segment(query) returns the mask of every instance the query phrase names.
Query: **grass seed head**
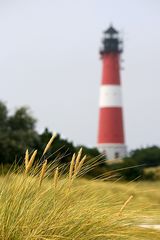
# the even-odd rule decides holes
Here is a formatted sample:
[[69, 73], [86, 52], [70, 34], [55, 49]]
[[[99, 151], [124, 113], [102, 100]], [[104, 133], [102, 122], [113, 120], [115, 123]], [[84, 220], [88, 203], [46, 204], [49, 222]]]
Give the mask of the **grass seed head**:
[[40, 175], [40, 179], [39, 186], [41, 186], [44, 176], [46, 172], [47, 166], [47, 160], [45, 160], [42, 166], [42, 167]]
[[119, 212], [118, 215], [119, 217], [122, 213], [122, 212], [124, 209], [126, 207], [133, 197], [133, 195], [131, 195], [124, 203]]
[[79, 151], [76, 159], [75, 162], [74, 174], [76, 174], [77, 169], [79, 164], [82, 153], [82, 149], [81, 147]]
[[37, 150], [35, 150], [31, 156], [31, 157], [25, 170], [25, 173], [28, 173], [32, 166], [34, 161], [37, 154]]
[[77, 168], [77, 173], [80, 171], [86, 159], [86, 155], [85, 155], [80, 162]]
[[25, 153], [25, 170], [27, 168], [29, 161], [29, 153], [28, 148]]
[[53, 142], [57, 135], [58, 134], [54, 133], [53, 134], [46, 146], [43, 152], [42, 156], [46, 155], [45, 154], [51, 146], [52, 142]]
[[56, 188], [58, 183], [58, 173], [59, 171], [58, 167], [57, 167], [54, 173], [54, 177], [53, 182], [54, 188]]
[[75, 159], [76, 157], [75, 152], [72, 157], [71, 164], [70, 162], [69, 176], [69, 182], [71, 182], [72, 177], [75, 163]]

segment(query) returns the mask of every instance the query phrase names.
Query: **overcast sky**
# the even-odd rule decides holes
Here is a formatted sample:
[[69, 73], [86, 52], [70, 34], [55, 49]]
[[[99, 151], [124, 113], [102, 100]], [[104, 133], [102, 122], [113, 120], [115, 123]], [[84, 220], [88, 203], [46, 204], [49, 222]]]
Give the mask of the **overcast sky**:
[[124, 52], [122, 57], [125, 61], [121, 64], [124, 69], [121, 73], [123, 92], [123, 97], [126, 143], [130, 149], [155, 144], [160, 146], [160, 0], [136, 0], [132, 1], [124, 0], [30, 0], [0, 0], [0, 100], [5, 102], [12, 113], [19, 106], [30, 106], [33, 114], [38, 120], [37, 129], [41, 132], [46, 126], [52, 131], [57, 131], [70, 140], [77, 144], [85, 144], [92, 147], [96, 144], [98, 120], [99, 89], [101, 78], [101, 61], [98, 56], [102, 38], [102, 33], [111, 23], [120, 31], [124, 41]]

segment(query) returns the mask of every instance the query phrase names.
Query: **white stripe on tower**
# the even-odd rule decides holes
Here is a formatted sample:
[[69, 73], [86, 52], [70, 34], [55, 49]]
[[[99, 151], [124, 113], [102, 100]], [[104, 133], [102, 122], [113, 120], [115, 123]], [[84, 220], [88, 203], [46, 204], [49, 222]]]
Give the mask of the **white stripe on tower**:
[[102, 85], [100, 88], [100, 106], [101, 108], [106, 107], [122, 107], [121, 90], [121, 89], [120, 85]]

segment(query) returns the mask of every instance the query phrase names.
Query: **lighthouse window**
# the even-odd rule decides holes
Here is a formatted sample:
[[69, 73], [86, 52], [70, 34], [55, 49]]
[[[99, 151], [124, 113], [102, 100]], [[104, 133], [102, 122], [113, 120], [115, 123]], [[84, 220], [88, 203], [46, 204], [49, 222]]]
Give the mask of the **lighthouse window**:
[[120, 157], [119, 152], [115, 152], [115, 158], [119, 158]]

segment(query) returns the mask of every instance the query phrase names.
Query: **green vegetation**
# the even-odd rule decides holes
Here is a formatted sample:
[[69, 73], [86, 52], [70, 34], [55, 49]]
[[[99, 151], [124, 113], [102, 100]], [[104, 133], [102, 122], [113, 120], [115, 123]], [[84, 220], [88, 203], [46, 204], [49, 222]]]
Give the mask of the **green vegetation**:
[[131, 152], [129, 156], [125, 158], [123, 162], [118, 163], [114, 164], [108, 166], [108, 169], [113, 170], [117, 170], [117, 171], [121, 177], [122, 176], [124, 180], [136, 180], [134, 179], [141, 180], [156, 180], [160, 179], [160, 175], [158, 170], [160, 165], [160, 148], [156, 146], [151, 146], [153, 147], [149, 147], [136, 150]]
[[[24, 107], [18, 108], [11, 116], [8, 112], [7, 106], [2, 102], [0, 102], [0, 163], [7, 164], [11, 164], [15, 162], [21, 161], [21, 157], [25, 152], [27, 148], [31, 150], [35, 148], [39, 149], [39, 156], [41, 155], [44, 147], [44, 143], [48, 141], [48, 139], [52, 136], [52, 132], [51, 132], [46, 128], [41, 134], [36, 131], [36, 120], [32, 115], [28, 108]], [[52, 163], [57, 157], [62, 164], [68, 163], [71, 159], [72, 154], [80, 149], [81, 146], [75, 147], [73, 143], [61, 138], [58, 134], [56, 138], [54, 144], [48, 152], [47, 156]], [[90, 158], [95, 157], [100, 154], [97, 149], [93, 148], [88, 148], [84, 147], [84, 152], [86, 152]]]
[[[66, 139], [62, 139], [58, 134], [53, 144], [47, 153], [47, 159], [52, 163], [58, 160], [61, 165], [65, 166], [71, 161], [71, 157], [74, 152], [78, 152], [81, 147], [83, 147], [84, 154], [87, 154], [88, 158], [93, 161], [96, 161], [96, 165], [92, 166], [92, 168], [87, 173], [87, 177], [92, 178], [92, 177], [109, 176], [110, 174], [119, 177], [124, 180], [156, 180], [160, 179], [159, 169], [160, 165], [160, 148], [156, 146], [149, 147], [135, 150], [130, 152], [129, 156], [125, 158], [123, 162], [115, 163], [111, 164], [106, 164], [105, 158], [101, 156], [97, 148], [87, 148], [86, 146], [74, 146], [72, 142], [70, 142]], [[26, 148], [30, 151], [35, 148], [39, 150], [38, 155], [39, 159], [42, 154], [44, 147], [44, 143], [52, 136], [52, 132], [46, 128], [41, 134], [36, 131], [36, 121], [30, 112], [28, 108], [24, 107], [19, 108], [11, 115], [8, 111], [7, 106], [2, 102], [0, 102], [0, 161], [1, 165], [0, 172], [6, 172], [10, 165], [16, 161], [17, 164], [21, 164], [22, 160], [20, 157], [24, 155]]]

